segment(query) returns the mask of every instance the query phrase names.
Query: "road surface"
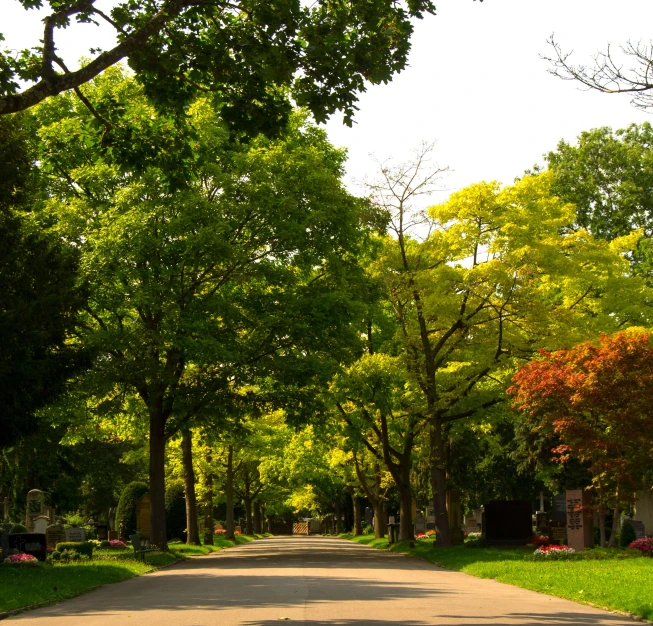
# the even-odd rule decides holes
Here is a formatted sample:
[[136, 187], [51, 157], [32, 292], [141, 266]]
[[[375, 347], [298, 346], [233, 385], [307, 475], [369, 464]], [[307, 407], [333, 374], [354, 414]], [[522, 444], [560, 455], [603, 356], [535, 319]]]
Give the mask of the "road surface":
[[28, 626], [276, 626], [281, 622], [310, 626], [385, 626], [400, 624], [408, 626], [548, 625], [632, 626], [634, 622], [626, 618], [561, 599], [439, 568], [420, 560], [381, 551], [342, 540], [315, 537], [297, 538], [288, 537], [261, 540], [181, 563], [152, 574], [109, 585], [57, 605], [31, 611], [9, 619], [6, 625]]

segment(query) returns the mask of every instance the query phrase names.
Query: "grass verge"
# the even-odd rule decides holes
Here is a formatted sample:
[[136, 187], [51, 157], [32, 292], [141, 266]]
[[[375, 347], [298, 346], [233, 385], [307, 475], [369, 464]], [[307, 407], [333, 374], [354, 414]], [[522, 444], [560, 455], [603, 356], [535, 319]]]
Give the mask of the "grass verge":
[[624, 558], [624, 552], [617, 549], [612, 552], [602, 551], [603, 558], [597, 559], [541, 562], [528, 560], [533, 551], [529, 549], [469, 548], [462, 546], [447, 548], [433, 548], [431, 541], [415, 541], [414, 549], [409, 547], [409, 542], [400, 542], [389, 547], [387, 539], [374, 539], [373, 535], [354, 537], [342, 534], [341, 537], [369, 546], [418, 557], [437, 565], [482, 578], [491, 578], [501, 582], [610, 610], [623, 612], [649, 620], [653, 620], [653, 558]]
[[171, 544], [169, 552], [154, 552], [146, 554], [146, 563], [135, 560], [132, 549], [120, 551], [97, 550], [92, 561], [65, 563], [31, 565], [0, 565], [0, 611], [5, 612], [57, 603], [90, 590], [100, 585], [118, 582], [153, 571], [159, 568], [189, 557], [204, 555], [224, 549], [253, 541], [255, 537], [240, 535], [233, 541], [215, 538], [214, 545], [190, 546], [183, 544]]

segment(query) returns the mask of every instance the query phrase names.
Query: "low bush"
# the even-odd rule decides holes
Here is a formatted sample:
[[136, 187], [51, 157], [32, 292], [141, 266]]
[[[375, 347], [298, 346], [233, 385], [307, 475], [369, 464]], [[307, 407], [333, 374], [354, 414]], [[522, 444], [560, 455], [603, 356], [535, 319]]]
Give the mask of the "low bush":
[[481, 533], [473, 532], [468, 534], [464, 541], [464, 546], [472, 548], [482, 548], [486, 546], [485, 536]]
[[52, 561], [65, 562], [72, 562], [89, 561], [91, 557], [85, 554], [81, 554], [74, 550], [70, 549], [66, 549], [61, 551], [56, 550], [52, 553], [50, 557]]
[[621, 547], [626, 548], [637, 539], [634, 527], [630, 521], [626, 520], [623, 524], [620, 532], [619, 541]]
[[551, 545], [549, 546], [543, 546], [534, 551], [533, 556], [534, 560], [567, 560], [573, 557], [575, 550], [565, 545]]
[[28, 533], [28, 530], [24, 525], [20, 524], [14, 524], [11, 528], [9, 532], [12, 534]]
[[638, 550], [644, 555], [653, 557], [653, 537], [647, 537], [634, 540], [634, 541], [629, 544], [628, 548]]
[[372, 534], [374, 533], [374, 529], [371, 525], [367, 524], [363, 526], [363, 534]]
[[93, 553], [94, 544], [90, 542], [62, 542], [56, 544], [56, 551], [61, 553], [67, 550], [71, 550], [85, 556], [92, 557]]
[[111, 542], [108, 540], [103, 540], [99, 542], [99, 546], [102, 548], [107, 548], [111, 547]]

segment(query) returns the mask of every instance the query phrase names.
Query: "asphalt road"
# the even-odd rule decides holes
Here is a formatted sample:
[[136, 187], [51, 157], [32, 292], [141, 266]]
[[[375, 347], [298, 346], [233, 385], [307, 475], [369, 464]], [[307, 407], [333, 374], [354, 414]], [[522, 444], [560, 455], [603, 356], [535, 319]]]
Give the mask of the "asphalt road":
[[387, 553], [341, 540], [322, 538], [276, 538], [259, 541], [181, 563], [155, 573], [105, 587], [59, 604], [22, 614], [4, 623], [25, 626], [273, 626], [287, 620], [290, 624], [343, 626], [434, 625], [568, 625], [633, 626], [632, 620], [564, 600], [438, 568], [420, 560]]

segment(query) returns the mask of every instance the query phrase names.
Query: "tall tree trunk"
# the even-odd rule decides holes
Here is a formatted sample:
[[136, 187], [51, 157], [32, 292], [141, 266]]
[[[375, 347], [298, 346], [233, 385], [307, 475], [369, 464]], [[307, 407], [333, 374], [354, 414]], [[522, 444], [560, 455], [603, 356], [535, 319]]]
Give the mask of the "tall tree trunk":
[[204, 544], [213, 545], [213, 474], [211, 470], [212, 457], [209, 453], [206, 458], [206, 461], [209, 466], [209, 469], [206, 478], [205, 510], [204, 519]]
[[442, 424], [439, 417], [434, 417], [430, 423], [431, 486], [433, 494], [437, 547], [448, 547], [452, 545], [451, 533], [449, 527], [446, 503], [446, 479], [445, 452], [442, 429]]
[[362, 488], [366, 496], [370, 502], [374, 511], [374, 525], [375, 539], [383, 538], [387, 531], [387, 522], [385, 512], [385, 505], [384, 500], [381, 494], [381, 472], [379, 463], [375, 463], [374, 470], [374, 489], [370, 486], [359, 464], [356, 454], [354, 454], [354, 465], [357, 477]]
[[193, 466], [192, 449], [192, 435], [190, 430], [184, 430], [182, 434], [182, 456], [184, 475], [187, 528], [187, 534], [186, 543], [192, 545], [200, 545], [200, 541], [197, 511], [197, 505], [195, 487], [195, 475]]
[[356, 493], [354, 487], [350, 486], [349, 485], [348, 489], [350, 496], [352, 500], [353, 516], [353, 532], [354, 536], [359, 536], [363, 534], [362, 523], [361, 504], [360, 499]]
[[402, 459], [395, 480], [399, 493], [400, 501], [399, 541], [414, 539], [414, 532], [412, 510], [413, 495], [410, 483], [410, 457]]
[[375, 539], [385, 538], [387, 531], [387, 514], [384, 500], [378, 499], [372, 504], [374, 512], [374, 531]]
[[257, 534], [263, 534], [262, 523], [262, 516], [260, 503], [257, 500], [254, 504], [254, 532]]
[[[404, 477], [402, 480], [403, 486], [399, 489], [400, 495], [400, 510], [399, 541], [414, 539], [414, 532], [412, 510], [413, 495], [410, 486], [409, 480]], [[402, 474], [406, 473], [410, 474], [410, 469], [402, 468]]]
[[246, 519], [246, 531], [249, 536], [254, 535], [254, 528], [252, 510], [252, 500], [249, 495], [245, 497]]
[[165, 447], [166, 443], [165, 432], [165, 419], [161, 411], [150, 412], [150, 459], [149, 464], [151, 524], [150, 531], [150, 540], [151, 544], [163, 550], [167, 550], [167, 539], [165, 497]]
[[606, 546], [606, 538], [605, 515], [604, 494], [602, 485], [599, 485], [599, 505], [598, 510], [599, 520], [600, 546], [605, 549]]
[[614, 509], [613, 519], [613, 523], [607, 548], [611, 548], [616, 545], [617, 535], [618, 529], [620, 525], [620, 515], [621, 513], [618, 501]]
[[233, 446], [229, 445], [228, 451], [227, 464], [226, 489], [226, 532], [225, 539], [235, 540], [234, 508], [233, 499], [233, 485], [234, 481], [233, 462]]

